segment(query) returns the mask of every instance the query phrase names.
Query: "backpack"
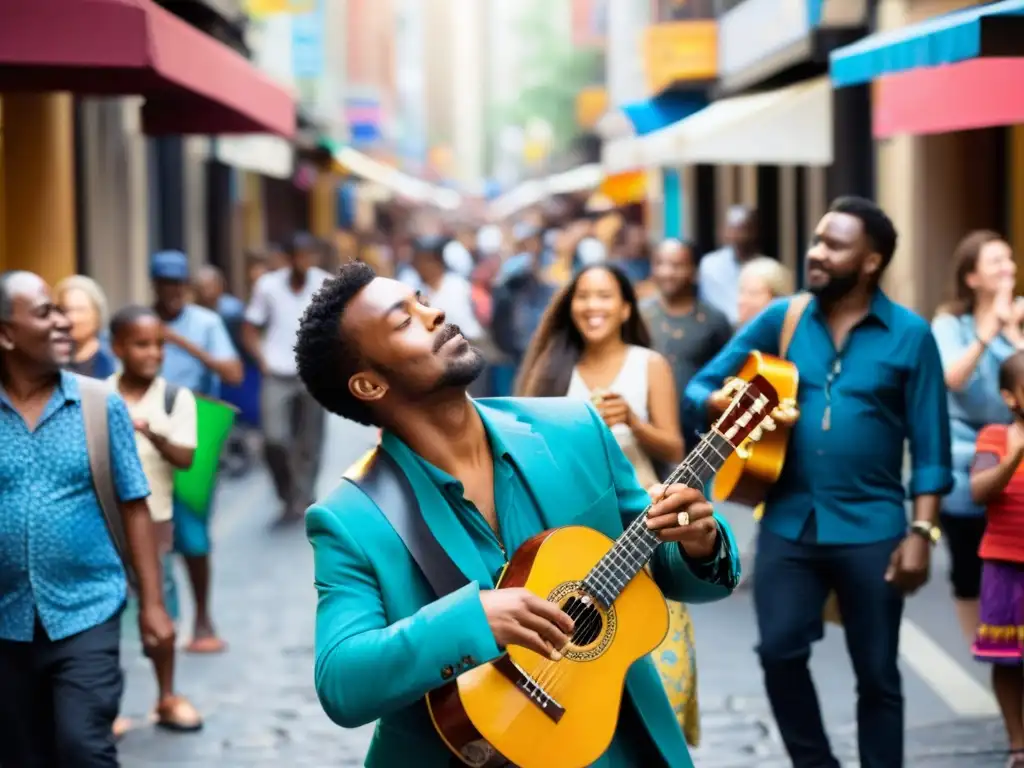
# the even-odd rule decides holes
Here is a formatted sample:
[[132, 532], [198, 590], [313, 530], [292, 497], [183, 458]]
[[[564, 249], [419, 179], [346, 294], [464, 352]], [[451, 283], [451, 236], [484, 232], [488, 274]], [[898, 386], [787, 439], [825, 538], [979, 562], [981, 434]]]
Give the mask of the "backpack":
[[114, 483], [110, 458], [110, 445], [108, 415], [108, 398], [114, 391], [108, 381], [95, 379], [76, 374], [81, 396], [81, 405], [90, 471], [98, 502], [112, 541], [121, 560], [130, 587], [137, 592], [137, 577], [131, 563], [128, 543]]
[[[91, 476], [98, 501], [113, 544], [121, 560], [130, 587], [137, 592], [137, 578], [131, 562], [129, 547], [114, 483], [110, 458], [110, 447], [108, 413], [108, 398], [114, 391], [108, 381], [76, 375], [81, 395], [81, 404]], [[171, 414], [180, 386], [166, 382], [164, 402], [165, 413]]]

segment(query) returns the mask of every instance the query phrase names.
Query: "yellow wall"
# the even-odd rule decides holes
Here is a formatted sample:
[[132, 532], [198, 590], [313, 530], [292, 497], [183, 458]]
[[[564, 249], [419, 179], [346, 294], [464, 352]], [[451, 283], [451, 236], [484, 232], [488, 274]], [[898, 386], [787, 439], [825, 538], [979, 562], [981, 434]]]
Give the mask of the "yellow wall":
[[38, 273], [51, 283], [76, 272], [75, 187], [72, 98], [66, 94], [18, 94], [3, 95], [2, 138], [0, 142], [0, 207], [0, 269], [27, 269]]

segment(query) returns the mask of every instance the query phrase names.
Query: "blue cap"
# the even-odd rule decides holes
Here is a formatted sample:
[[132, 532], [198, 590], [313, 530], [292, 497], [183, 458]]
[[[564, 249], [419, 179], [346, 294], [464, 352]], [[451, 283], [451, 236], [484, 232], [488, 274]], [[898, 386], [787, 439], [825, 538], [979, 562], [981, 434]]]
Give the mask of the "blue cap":
[[180, 282], [187, 282], [189, 278], [189, 266], [187, 257], [183, 252], [175, 250], [167, 250], [155, 253], [151, 258], [150, 267], [150, 277], [155, 280], [164, 280]]

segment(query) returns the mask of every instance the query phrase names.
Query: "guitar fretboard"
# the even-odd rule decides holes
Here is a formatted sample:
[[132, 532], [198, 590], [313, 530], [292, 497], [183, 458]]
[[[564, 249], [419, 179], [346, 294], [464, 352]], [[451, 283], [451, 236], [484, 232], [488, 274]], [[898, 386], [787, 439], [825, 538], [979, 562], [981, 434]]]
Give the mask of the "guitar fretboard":
[[[582, 583], [586, 591], [606, 607], [610, 606], [626, 586], [650, 560], [661, 541], [645, 524], [651, 504], [628, 526], [609, 551], [591, 571]], [[711, 430], [665, 480], [665, 485], [680, 483], [703, 491], [705, 485], [716, 473], [734, 449], [728, 440], [715, 430]]]

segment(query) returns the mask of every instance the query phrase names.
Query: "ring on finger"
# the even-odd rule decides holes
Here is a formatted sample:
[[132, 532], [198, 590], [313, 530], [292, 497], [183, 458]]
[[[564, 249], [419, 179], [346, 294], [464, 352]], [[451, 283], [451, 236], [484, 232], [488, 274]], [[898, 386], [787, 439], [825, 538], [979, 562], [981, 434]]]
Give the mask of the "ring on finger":
[[681, 527], [687, 527], [690, 523], [690, 517], [688, 512], [684, 511], [678, 513], [677, 518], [678, 525]]

